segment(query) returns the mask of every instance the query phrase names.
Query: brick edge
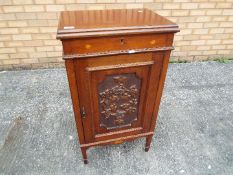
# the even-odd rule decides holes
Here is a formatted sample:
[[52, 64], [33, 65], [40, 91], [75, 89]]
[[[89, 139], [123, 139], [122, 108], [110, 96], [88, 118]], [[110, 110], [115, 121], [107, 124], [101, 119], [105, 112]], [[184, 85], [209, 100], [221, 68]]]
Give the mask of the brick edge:
[[56, 68], [65, 68], [65, 66], [64, 62], [59, 62], [57, 63], [41, 63], [25, 64], [18, 64], [4, 65], [0, 65], [0, 71], [4, 71], [17, 70], [26, 70], [39, 69]]

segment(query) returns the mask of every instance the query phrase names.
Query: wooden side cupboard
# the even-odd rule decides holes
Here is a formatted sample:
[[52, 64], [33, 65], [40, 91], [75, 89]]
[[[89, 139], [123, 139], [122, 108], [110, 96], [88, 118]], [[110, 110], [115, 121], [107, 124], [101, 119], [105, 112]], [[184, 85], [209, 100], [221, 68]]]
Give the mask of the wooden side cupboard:
[[174, 35], [179, 29], [177, 25], [165, 18], [147, 9], [118, 9], [114, 10], [69, 11], [61, 12], [57, 35], [57, 39], [62, 40], [63, 50], [63, 58], [65, 62], [70, 89], [77, 128], [84, 164], [88, 163], [86, 151], [90, 147], [99, 145], [116, 144], [142, 137], [146, 137], [145, 151], [149, 150], [154, 131], [167, 69]]

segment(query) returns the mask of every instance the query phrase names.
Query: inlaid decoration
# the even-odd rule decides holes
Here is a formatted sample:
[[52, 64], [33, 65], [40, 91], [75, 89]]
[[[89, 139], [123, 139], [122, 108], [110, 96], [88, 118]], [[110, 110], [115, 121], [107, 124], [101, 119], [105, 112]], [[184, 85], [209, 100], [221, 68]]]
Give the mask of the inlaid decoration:
[[100, 126], [104, 127], [108, 129], [112, 129], [126, 126], [130, 126], [133, 121], [137, 120], [138, 109], [141, 81], [139, 77], [134, 73], [128, 74], [110, 75], [105, 78], [103, 82], [100, 83], [98, 88], [99, 98], [100, 121]]

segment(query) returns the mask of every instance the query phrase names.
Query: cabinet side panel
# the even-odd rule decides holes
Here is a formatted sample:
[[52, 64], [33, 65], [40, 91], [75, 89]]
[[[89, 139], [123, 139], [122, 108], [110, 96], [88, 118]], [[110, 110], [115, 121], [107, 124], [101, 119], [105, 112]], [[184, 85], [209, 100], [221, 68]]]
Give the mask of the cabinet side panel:
[[94, 132], [93, 119], [92, 111], [93, 111], [91, 103], [92, 102], [90, 93], [90, 76], [88, 72], [86, 71], [87, 63], [87, 59], [80, 60], [82, 59], [78, 60], [74, 60], [74, 69], [76, 77], [76, 81], [78, 86], [77, 92], [78, 90], [79, 98], [79, 102], [81, 113], [81, 120], [83, 125], [83, 129], [85, 138], [85, 142], [93, 142], [94, 135], [93, 132]]
[[164, 85], [165, 80], [168, 66], [169, 60], [170, 55], [171, 51], [167, 51], [164, 55], [163, 59], [162, 68], [160, 76], [159, 83], [157, 91], [157, 94], [154, 106], [153, 115], [151, 124], [150, 129], [150, 131], [154, 131], [158, 115], [159, 108], [162, 95], [163, 91]]
[[143, 126], [144, 132], [146, 132], [150, 131], [150, 124], [152, 119], [153, 113], [154, 103], [156, 98], [158, 85], [159, 84], [159, 80], [163, 59], [163, 52], [158, 52], [154, 53], [156, 56], [155, 58], [152, 54], [152, 58], [154, 61], [154, 63], [150, 70], [150, 74], [148, 77], [148, 86], [146, 91], [147, 95], [146, 102], [146, 108], [144, 117], [144, 121]]
[[80, 144], [84, 144], [85, 142], [83, 130], [82, 122], [80, 114], [79, 101], [77, 86], [76, 79], [75, 75], [74, 66], [73, 60], [67, 60], [69, 61], [65, 61], [65, 63], [67, 74], [70, 90], [73, 106], [74, 113], [76, 125], [78, 133], [79, 140]]
[[[150, 131], [154, 131], [155, 128], [158, 115], [159, 108], [163, 91], [164, 85], [165, 80], [168, 67], [169, 60], [170, 56], [171, 50], [169, 50], [164, 52], [163, 53], [163, 59], [161, 67], [161, 71], [159, 79], [159, 84], [157, 89], [157, 93], [154, 106], [153, 113], [152, 121], [150, 127]], [[166, 35], [167, 39], [167, 44], [171, 45], [173, 43], [174, 35], [174, 34], [170, 35]], [[156, 56], [156, 53], [153, 53], [153, 57]]]

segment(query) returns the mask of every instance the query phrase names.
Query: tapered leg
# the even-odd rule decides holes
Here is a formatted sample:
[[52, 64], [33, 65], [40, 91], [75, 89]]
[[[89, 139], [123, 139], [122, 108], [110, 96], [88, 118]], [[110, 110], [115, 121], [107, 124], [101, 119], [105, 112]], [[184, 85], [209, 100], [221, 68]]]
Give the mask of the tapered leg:
[[150, 135], [146, 137], [146, 141], [145, 150], [147, 153], [149, 150], [152, 138], [153, 135]]
[[84, 164], [88, 164], [87, 153], [86, 154], [87, 148], [82, 147], [81, 149], [83, 158]]

